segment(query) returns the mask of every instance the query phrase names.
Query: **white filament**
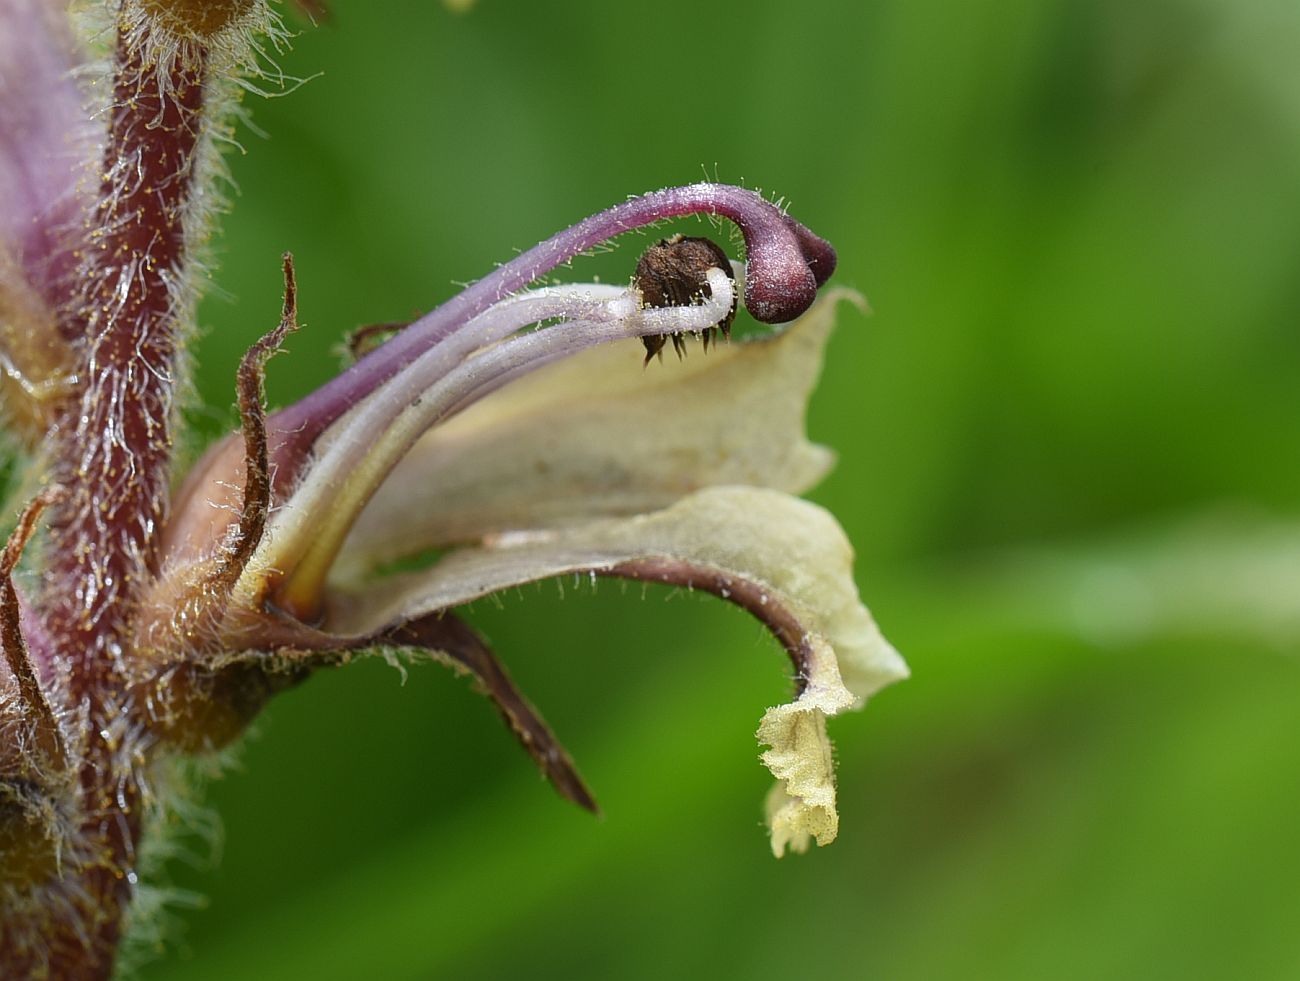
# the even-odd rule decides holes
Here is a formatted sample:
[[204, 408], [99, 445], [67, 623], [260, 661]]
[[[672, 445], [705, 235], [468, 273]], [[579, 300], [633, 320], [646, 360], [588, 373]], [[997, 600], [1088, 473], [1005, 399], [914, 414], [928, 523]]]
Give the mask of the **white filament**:
[[[592, 283], [544, 288], [513, 295], [493, 305], [414, 360], [340, 419], [325, 436], [305, 478], [275, 522], [259, 567], [273, 566], [291, 575], [301, 559], [314, 549], [334, 549], [373, 492], [409, 448], [432, 425], [517, 376], [595, 344], [641, 336], [703, 331], [722, 321], [730, 313], [737, 293], [733, 282], [724, 271], [713, 267], [705, 275], [711, 294], [697, 305], [642, 309], [637, 290]], [[514, 337], [522, 327], [559, 318], [561, 322]]]

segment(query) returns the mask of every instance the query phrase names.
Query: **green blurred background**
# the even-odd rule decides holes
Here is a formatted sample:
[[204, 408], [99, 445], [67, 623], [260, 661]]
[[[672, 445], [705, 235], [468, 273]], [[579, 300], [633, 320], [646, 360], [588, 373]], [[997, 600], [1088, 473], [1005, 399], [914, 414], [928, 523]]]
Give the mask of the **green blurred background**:
[[[280, 62], [289, 74], [318, 76], [287, 98], [248, 101], [260, 129], [231, 161], [239, 195], [218, 245], [218, 290], [203, 304], [196, 423], [209, 437], [232, 425], [233, 373], [241, 349], [277, 319], [280, 251], [296, 252], [305, 329], [271, 368], [271, 400], [283, 405], [337, 370], [336, 341], [358, 324], [414, 316], [542, 236], [632, 193], [712, 175], [786, 196], [793, 214], [837, 244], [841, 281], [867, 293], [875, 316], [844, 315], [810, 412], [811, 434], [841, 452], [839, 468], [810, 497], [834, 509], [856, 545], [860, 591], [915, 674], [831, 728], [839, 752], [842, 828], [834, 846], [776, 862], [768, 852], [759, 805], [768, 785], [752, 735], [762, 708], [788, 696], [784, 658], [750, 619], [717, 601], [654, 590], [537, 588], [470, 612], [573, 752], [606, 811], [596, 820], [555, 797], [482, 699], [442, 670], [360, 662], [280, 697], [207, 800], [225, 825], [218, 861], [171, 862], [172, 883], [200, 898], [143, 979], [548, 978], [1300, 978], [1300, 412], [1300, 7], [1291, 0], [1048, 0], [641, 3], [484, 1], [463, 17], [430, 2], [337, 0], [333, 23], [304, 33]], [[573, 275], [625, 279], [640, 247], [580, 263]]]

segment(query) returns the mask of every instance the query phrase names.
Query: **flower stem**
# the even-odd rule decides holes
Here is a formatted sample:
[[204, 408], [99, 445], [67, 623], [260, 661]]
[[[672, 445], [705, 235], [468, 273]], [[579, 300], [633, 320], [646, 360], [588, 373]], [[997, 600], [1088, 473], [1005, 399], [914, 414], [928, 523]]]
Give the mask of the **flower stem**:
[[186, 288], [187, 245], [195, 207], [195, 166], [202, 133], [207, 58], [172, 61], [164, 70], [148, 50], [148, 30], [132, 32], [119, 28], [105, 158], [80, 276], [82, 294], [73, 331], [84, 339], [77, 390], [50, 433], [55, 464], [54, 480], [66, 493], [54, 508], [46, 554], [44, 616], [57, 660], [66, 668], [66, 699], [86, 712], [82, 744], [68, 747], [78, 766], [77, 839], [58, 877], [37, 885], [31, 903], [7, 913], [0, 935], [4, 976], [28, 976], [43, 968], [54, 978], [97, 979], [111, 975], [125, 910], [133, 892], [143, 804], [137, 772], [141, 760], [120, 697], [128, 670], [130, 620], [155, 563], [170, 474], [178, 328], [192, 299]]

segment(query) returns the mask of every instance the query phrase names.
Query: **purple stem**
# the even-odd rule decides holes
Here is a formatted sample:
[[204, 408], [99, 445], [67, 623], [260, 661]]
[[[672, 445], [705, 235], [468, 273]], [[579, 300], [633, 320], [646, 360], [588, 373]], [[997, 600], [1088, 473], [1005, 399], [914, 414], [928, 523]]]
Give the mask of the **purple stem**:
[[835, 270], [836, 256], [832, 246], [753, 191], [722, 184], [702, 183], [653, 192], [607, 209], [555, 235], [495, 270], [416, 322], [301, 401], [273, 415], [269, 422], [282, 482], [290, 480], [302, 458], [321, 433], [345, 411], [455, 329], [496, 302], [585, 251], [620, 234], [666, 219], [695, 214], [721, 215], [736, 223], [745, 237], [747, 266], [744, 302], [751, 315], [763, 323], [780, 323], [796, 318], [812, 304], [817, 290]]

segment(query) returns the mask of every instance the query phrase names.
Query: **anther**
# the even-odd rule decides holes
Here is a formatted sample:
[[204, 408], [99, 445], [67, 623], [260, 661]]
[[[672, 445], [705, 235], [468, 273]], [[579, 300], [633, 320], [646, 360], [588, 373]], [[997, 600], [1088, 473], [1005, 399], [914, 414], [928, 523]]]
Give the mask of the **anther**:
[[[675, 235], [648, 248], [638, 261], [633, 281], [645, 307], [687, 306], [713, 295], [705, 277], [709, 268], [718, 268], [734, 279], [727, 255], [717, 244], [706, 238]], [[720, 329], [724, 338], [728, 338], [737, 308], [734, 301], [726, 316], [715, 325], [702, 331], [703, 346], [706, 352], [715, 329]], [[645, 364], [657, 355], [662, 359], [662, 351], [668, 338], [664, 335], [650, 335], [642, 338], [647, 353]], [[675, 352], [681, 358], [685, 351], [685, 339], [679, 334], [672, 334], [671, 338]]]
[[215, 573], [213, 585], [221, 584], [228, 592], [238, 580], [262, 537], [270, 507], [271, 483], [268, 443], [265, 421], [265, 367], [268, 360], [279, 351], [287, 336], [298, 330], [296, 278], [292, 254], [285, 252], [282, 257], [284, 296], [280, 323], [249, 348], [241, 361], [237, 378], [238, 400], [245, 451], [245, 483], [237, 537], [229, 554]]

